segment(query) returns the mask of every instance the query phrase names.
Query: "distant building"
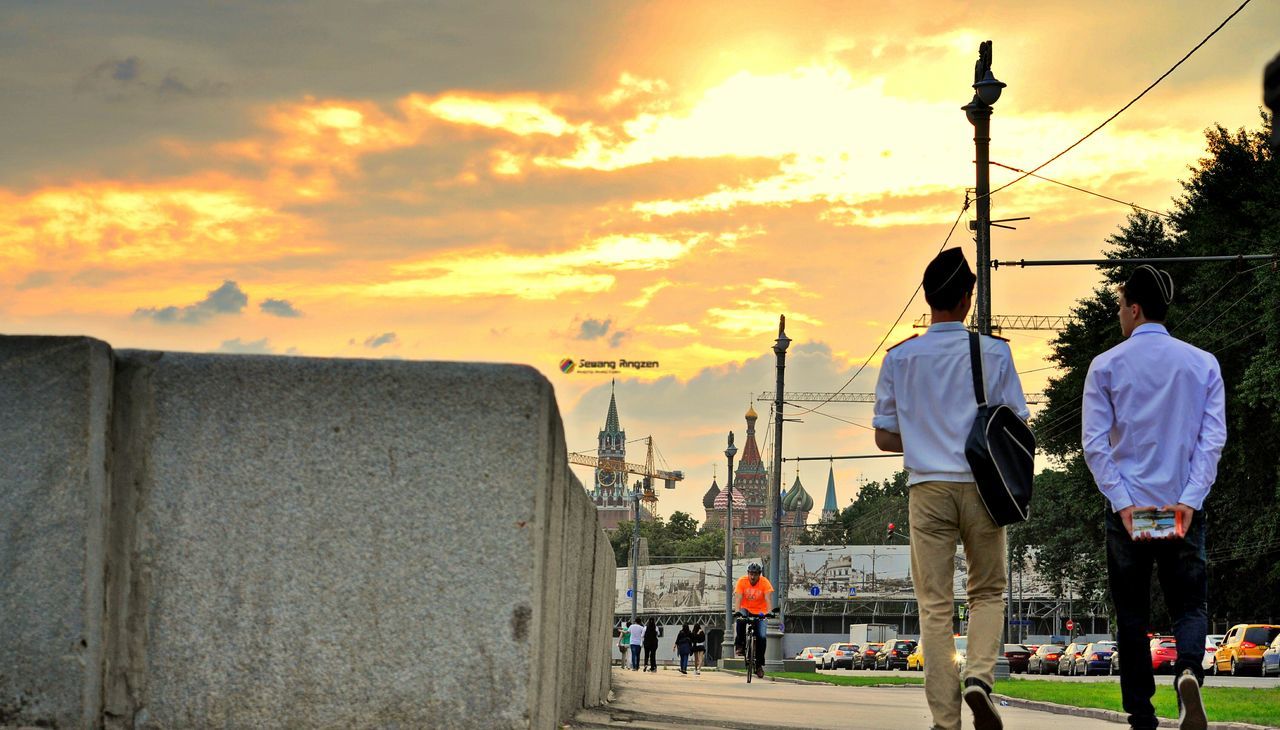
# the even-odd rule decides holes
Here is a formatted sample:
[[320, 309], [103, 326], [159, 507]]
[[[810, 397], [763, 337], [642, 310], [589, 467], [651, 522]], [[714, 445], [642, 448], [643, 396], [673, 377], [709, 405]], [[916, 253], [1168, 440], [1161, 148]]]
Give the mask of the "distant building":
[[836, 497], [833, 466], [829, 466], [829, 471], [826, 494], [823, 507], [820, 518], [821, 522], [833, 521], [837, 519], [839, 515], [839, 511]]

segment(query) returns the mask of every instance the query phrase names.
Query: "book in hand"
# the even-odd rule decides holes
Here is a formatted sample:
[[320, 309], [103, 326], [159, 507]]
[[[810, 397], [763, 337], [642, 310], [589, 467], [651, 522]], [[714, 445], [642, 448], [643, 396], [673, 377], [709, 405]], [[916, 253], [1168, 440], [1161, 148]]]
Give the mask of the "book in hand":
[[1182, 532], [1181, 515], [1175, 511], [1169, 510], [1149, 509], [1145, 510], [1135, 510], [1132, 514], [1133, 533], [1133, 539], [1157, 540], [1178, 538]]

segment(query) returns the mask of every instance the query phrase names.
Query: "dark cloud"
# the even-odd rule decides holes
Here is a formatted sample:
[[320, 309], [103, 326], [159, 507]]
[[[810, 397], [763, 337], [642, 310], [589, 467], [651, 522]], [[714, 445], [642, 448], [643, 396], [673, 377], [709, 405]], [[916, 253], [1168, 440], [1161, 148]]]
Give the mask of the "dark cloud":
[[612, 324], [612, 319], [607, 319], [602, 321], [594, 319], [586, 319], [580, 323], [578, 333], [575, 335], [575, 339], [588, 341], [598, 339], [605, 336], [608, 332]]
[[397, 335], [393, 332], [388, 332], [381, 335], [368, 337], [364, 342], [364, 345], [369, 348], [374, 349], [397, 342]]
[[202, 98], [227, 96], [231, 86], [225, 82], [203, 78], [197, 81], [183, 80], [176, 69], [170, 69], [161, 76], [147, 73], [147, 66], [138, 56], [130, 56], [122, 59], [112, 58], [101, 62], [82, 76], [75, 85], [75, 90], [80, 93], [101, 93], [111, 100], [121, 100], [132, 97], [149, 96], [165, 100], [184, 98]]
[[138, 308], [132, 316], [136, 319], [151, 319], [160, 323], [200, 324], [217, 315], [224, 314], [239, 314], [247, 304], [248, 298], [235, 282], [227, 280], [217, 289], [210, 291], [204, 299], [194, 304], [179, 307], [174, 305], [158, 308]]
[[260, 303], [260, 309], [263, 313], [275, 316], [288, 318], [301, 317], [302, 313], [298, 310], [287, 300], [268, 298]]
[[239, 338], [235, 338], [231, 340], [223, 341], [218, 349], [219, 352], [241, 354], [271, 354], [275, 351], [270, 344], [268, 338], [250, 341], [243, 341]]
[[19, 291], [40, 288], [51, 284], [54, 280], [54, 276], [52, 272], [44, 271], [34, 271], [29, 274], [20, 282], [14, 288]]
[[611, 348], [616, 348], [630, 333], [626, 331], [615, 331], [608, 339]]

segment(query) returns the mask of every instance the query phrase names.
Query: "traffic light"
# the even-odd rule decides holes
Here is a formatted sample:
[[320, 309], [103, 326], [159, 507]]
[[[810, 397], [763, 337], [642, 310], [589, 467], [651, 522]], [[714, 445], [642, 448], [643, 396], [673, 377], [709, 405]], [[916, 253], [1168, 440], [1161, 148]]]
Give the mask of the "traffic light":
[[887, 541], [893, 539], [895, 532], [895, 523], [889, 522], [887, 530]]

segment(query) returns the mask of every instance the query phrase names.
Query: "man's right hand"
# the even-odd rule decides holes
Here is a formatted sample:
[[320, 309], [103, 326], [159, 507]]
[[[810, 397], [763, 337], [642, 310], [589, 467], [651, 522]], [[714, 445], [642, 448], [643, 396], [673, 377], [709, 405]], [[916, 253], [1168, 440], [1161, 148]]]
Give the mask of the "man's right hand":
[[1153, 506], [1142, 507], [1134, 506], [1130, 506], [1119, 510], [1118, 513], [1131, 539], [1139, 541], [1150, 541], [1151, 537], [1134, 537], [1133, 518], [1133, 512], [1137, 510], [1156, 510], [1157, 508]]

